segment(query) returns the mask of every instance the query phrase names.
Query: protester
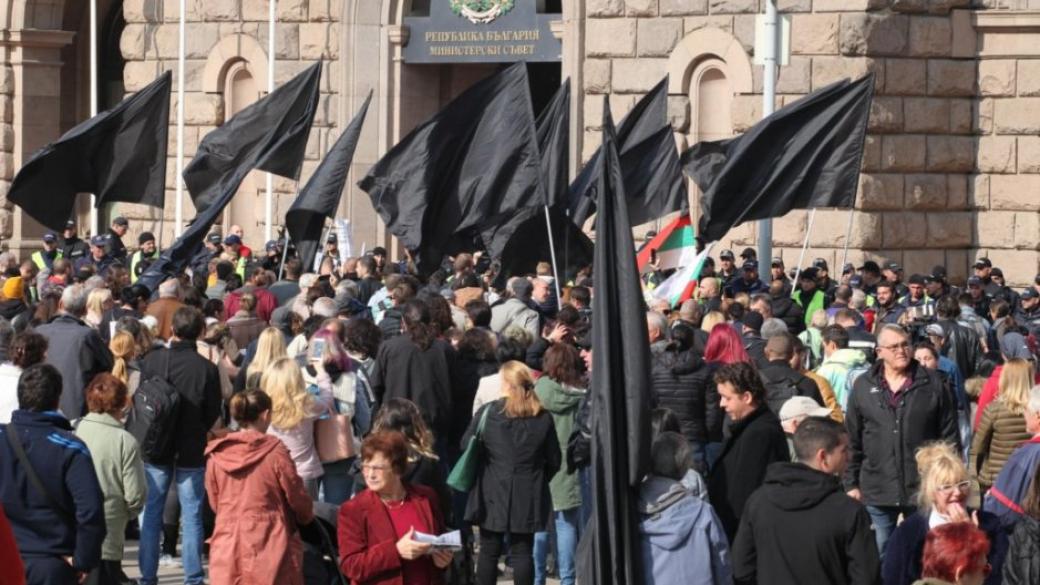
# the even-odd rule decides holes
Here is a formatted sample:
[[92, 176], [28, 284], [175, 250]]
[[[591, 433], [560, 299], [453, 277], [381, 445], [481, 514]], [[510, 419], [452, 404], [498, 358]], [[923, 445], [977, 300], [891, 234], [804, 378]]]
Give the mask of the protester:
[[[371, 433], [392, 432], [400, 432], [404, 437], [408, 446], [407, 471], [401, 478], [409, 484], [426, 486], [436, 493], [442, 516], [448, 526], [459, 526], [462, 519], [455, 516], [452, 506], [452, 495], [446, 483], [446, 474], [438, 456], [434, 451], [433, 435], [427, 426], [415, 404], [405, 399], [395, 398], [381, 406], [372, 424]], [[364, 483], [363, 476], [359, 476], [360, 480], [358, 487]], [[358, 471], [362, 471], [360, 465], [356, 465]]]
[[216, 522], [210, 542], [210, 580], [214, 583], [246, 583], [258, 585], [303, 585], [303, 546], [297, 526], [310, 523], [313, 518], [313, 503], [305, 490], [288, 450], [276, 437], [266, 434], [272, 418], [272, 401], [265, 393], [254, 390], [237, 394], [230, 400], [229, 411], [239, 430], [209, 443], [207, 447], [206, 492], [211, 507], [216, 515]]
[[251, 358], [244, 362], [234, 382], [234, 391], [260, 389], [260, 381], [263, 374], [274, 362], [282, 358], [289, 357], [286, 348], [285, 339], [281, 332], [272, 327], [268, 327], [261, 334], [257, 341], [255, 350]]
[[[982, 415], [989, 404], [999, 395], [1001, 378], [1003, 374], [1004, 364], [997, 364], [984, 384], [977, 400], [977, 409], [973, 426], [977, 428], [981, 420]], [[1005, 336], [1000, 345], [1000, 352], [1004, 363], [1014, 359], [1025, 360], [1035, 360], [1033, 355], [1029, 348], [1026, 338], [1017, 332], [1011, 332]], [[1040, 372], [1035, 372], [1034, 382], [1040, 384]]]
[[899, 515], [912, 513], [913, 495], [918, 489], [919, 479], [917, 468], [911, 456], [919, 446], [931, 441], [944, 440], [959, 446], [959, 437], [955, 405], [941, 378], [935, 373], [917, 365], [912, 359], [908, 333], [897, 325], [885, 325], [878, 334], [878, 363], [855, 380], [848, 402], [845, 421], [849, 430], [852, 455], [845, 479], [845, 487], [852, 497], [866, 504], [874, 525], [879, 551], [885, 551], [885, 545]]
[[89, 578], [100, 584], [118, 584], [126, 582], [127, 578], [122, 569], [124, 550], [124, 538], [127, 522], [143, 510], [146, 494], [146, 482], [144, 468], [138, 443], [132, 435], [123, 429], [122, 418], [129, 399], [126, 385], [112, 374], [97, 374], [85, 390], [88, 412], [79, 423], [75, 432], [88, 448], [104, 499], [106, 534], [102, 547], [100, 564]]
[[811, 398], [804, 396], [795, 396], [788, 399], [779, 410], [777, 414], [786, 437], [791, 461], [797, 462], [798, 458], [793, 439], [798, 428], [803, 421], [811, 417], [831, 417], [829, 409], [822, 407]]
[[1004, 585], [1031, 585], [1040, 582], [1040, 466], [1032, 475], [1029, 489], [1022, 502], [1022, 515], [1009, 538], [1008, 551], [1004, 561], [1002, 575]]
[[244, 295], [249, 294], [255, 298], [256, 303], [254, 309], [257, 318], [266, 323], [270, 322], [273, 311], [279, 306], [277, 298], [267, 287], [269, 283], [267, 271], [262, 268], [257, 268], [251, 272], [245, 284], [232, 292], [225, 297], [225, 317], [230, 320], [240, 309], [239, 305]]
[[771, 463], [790, 460], [787, 445], [779, 420], [766, 404], [766, 390], [753, 366], [744, 361], [720, 367], [714, 374], [714, 380], [718, 387], [721, 405], [732, 422], [721, 452], [708, 477], [709, 495], [727, 536], [731, 541], [736, 533], [741, 513], [749, 496], [763, 481], [767, 466]]
[[25, 369], [44, 361], [48, 346], [47, 340], [41, 335], [32, 331], [27, 331], [17, 335], [11, 343], [7, 350], [8, 360], [0, 364], [0, 424], [9, 424], [13, 412], [18, 409], [18, 388], [20, 376]]
[[983, 494], [991, 486], [1010, 456], [1020, 444], [1031, 439], [1032, 433], [1027, 432], [1024, 415], [1028, 407], [1029, 393], [1035, 377], [1033, 365], [1026, 360], [1012, 359], [1005, 363], [1000, 378], [999, 396], [986, 406], [974, 435], [968, 467], [978, 479]]
[[842, 424], [825, 417], [809, 417], [800, 424], [794, 434], [795, 463], [775, 463], [769, 466], [762, 486], [751, 495], [741, 517], [739, 530], [733, 543], [733, 571], [736, 583], [804, 584], [815, 583], [876, 584], [878, 580], [880, 565], [869, 516], [861, 503], [844, 494], [840, 478], [844, 473], [849, 459], [849, 436]]
[[480, 421], [486, 416], [484, 427], [478, 438], [482, 445], [482, 461], [476, 482], [467, 502], [465, 520], [480, 527], [479, 557], [477, 563], [477, 585], [493, 585], [497, 580], [497, 561], [508, 537], [509, 555], [516, 585], [531, 585], [534, 580], [532, 549], [534, 533], [545, 529], [552, 507], [548, 482], [561, 467], [561, 452], [551, 414], [543, 408], [534, 391], [534, 382], [527, 367], [519, 362], [508, 362], [502, 366], [502, 398], [486, 405], [475, 414], [462, 442], [464, 447], [471, 436], [476, 436]]
[[229, 332], [237, 347], [246, 348], [257, 339], [267, 326], [267, 322], [258, 318], [255, 313], [256, 299], [251, 293], [242, 294], [238, 302], [238, 310], [225, 322]]
[[684, 324], [677, 324], [671, 330], [671, 340], [664, 343], [657, 352], [651, 345], [651, 390], [656, 405], [670, 409], [678, 418], [684, 435], [690, 443], [696, 466], [700, 471], [706, 470], [706, 451], [709, 440], [709, 429], [720, 429], [722, 413], [716, 388], [711, 381], [712, 368], [693, 352], [694, 329]]
[[1000, 584], [1000, 569], [1007, 546], [1006, 537], [996, 517], [984, 511], [970, 510], [966, 505], [973, 489], [968, 472], [952, 444], [939, 442], [921, 447], [915, 454], [918, 473], [921, 479], [917, 510], [906, 515], [904, 521], [893, 531], [884, 551], [882, 573], [885, 585], [909, 585], [922, 576], [922, 553], [929, 530], [950, 523], [971, 522], [986, 532], [992, 545], [989, 551], [988, 561], [995, 569], [985, 582], [991, 585]]
[[691, 494], [682, 481], [690, 469], [692, 455], [689, 444], [681, 434], [664, 431], [653, 443], [651, 453], [651, 473], [640, 487], [639, 504], [639, 533], [644, 583], [661, 585], [684, 584], [709, 585], [727, 585], [732, 582], [728, 543], [719, 520], [709, 503]]
[[1022, 516], [1023, 502], [1033, 476], [1040, 467], [1040, 384], [1029, 390], [1029, 400], [1026, 406], [1024, 416], [1026, 429], [1032, 438], [1016, 447], [983, 500], [983, 509], [1000, 517], [1004, 527], [1011, 527]]
[[788, 333], [783, 333], [770, 338], [765, 347], [764, 352], [767, 362], [759, 368], [759, 374], [766, 389], [766, 404], [776, 415], [787, 400], [794, 396], [807, 396], [823, 407], [823, 398], [816, 383], [790, 366], [790, 362], [794, 354], [794, 337]]
[[445, 528], [435, 493], [428, 487], [403, 481], [407, 469], [408, 449], [404, 436], [397, 432], [383, 431], [367, 436], [361, 447], [362, 471], [367, 488], [339, 508], [337, 528], [339, 548], [339, 565], [344, 575], [356, 585], [395, 583], [421, 585], [439, 585], [443, 583], [443, 570], [452, 562], [452, 551], [443, 549], [432, 549], [431, 545], [417, 542], [415, 538], [416, 532], [438, 536]]
[[62, 379], [58, 369], [48, 364], [37, 364], [26, 369], [19, 378], [18, 391], [19, 410], [14, 412], [10, 423], [0, 429], [0, 502], [10, 522], [25, 568], [25, 580], [28, 585], [77, 585], [101, 562], [102, 545], [106, 534], [103, 496], [90, 454], [84, 442], [75, 436], [67, 419], [57, 413], [62, 391]]

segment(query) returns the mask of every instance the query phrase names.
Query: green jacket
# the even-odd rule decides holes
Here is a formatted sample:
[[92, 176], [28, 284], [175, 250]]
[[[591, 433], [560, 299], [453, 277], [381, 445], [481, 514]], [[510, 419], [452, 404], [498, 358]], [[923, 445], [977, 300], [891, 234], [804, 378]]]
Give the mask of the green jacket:
[[794, 302], [803, 308], [804, 312], [804, 322], [806, 327], [810, 326], [813, 314], [818, 310], [825, 310], [825, 295], [821, 290], [816, 289], [807, 306], [803, 306], [800, 290], [796, 289], [791, 295]]
[[121, 560], [123, 556], [125, 527], [129, 519], [143, 510], [146, 494], [146, 482], [144, 469], [137, 442], [116, 419], [107, 414], [90, 413], [81, 419], [76, 429], [76, 435], [85, 442], [91, 454], [96, 473], [103, 495], [107, 534], [102, 546], [102, 560]]
[[[564, 386], [546, 376], [541, 376], [535, 386], [535, 391], [544, 408], [552, 415], [561, 451], [562, 460], [566, 462], [566, 447], [575, 425], [575, 420], [578, 408], [586, 392], [569, 386]], [[566, 464], [562, 466], [550, 481], [550, 491], [554, 511], [563, 511], [578, 508], [582, 504], [579, 477], [578, 473], [568, 473]]]

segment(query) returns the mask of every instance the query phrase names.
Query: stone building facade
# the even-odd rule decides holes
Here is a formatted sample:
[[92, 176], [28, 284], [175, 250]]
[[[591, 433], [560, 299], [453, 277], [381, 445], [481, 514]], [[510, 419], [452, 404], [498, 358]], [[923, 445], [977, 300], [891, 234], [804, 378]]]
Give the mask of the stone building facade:
[[[975, 256], [988, 255], [1018, 285], [1040, 271], [1040, 12], [1027, 0], [985, 0], [978, 6], [967, 0], [779, 0], [779, 10], [791, 19], [790, 58], [778, 75], [777, 107], [833, 81], [875, 72], [876, 92], [848, 252], [850, 263], [869, 258], [900, 261], [909, 272], [924, 272], [936, 264], [947, 264], [955, 281], [964, 279]], [[669, 108], [679, 148], [743, 131], [762, 116], [762, 67], [754, 64], [755, 15], [763, 10], [761, 0], [533, 0], [542, 12], [559, 13], [551, 33], [562, 42], [558, 64], [532, 69], [532, 76], [573, 80], [571, 172], [598, 147], [603, 93], [607, 94], [616, 120], [662, 77], [669, 74]], [[321, 102], [307, 151], [304, 181], [371, 90], [374, 96], [340, 212], [353, 221], [356, 246], [393, 244], [364, 194], [352, 185], [398, 139], [470, 84], [495, 70], [495, 64], [414, 65], [403, 58], [411, 33], [405, 19], [446, 0], [277, 0], [275, 83], [281, 83], [316, 59], [325, 60]], [[33, 151], [88, 116], [86, 0], [0, 0], [0, 196], [4, 195], [14, 173]], [[186, 154], [189, 158], [205, 133], [259, 97], [267, 89], [267, 0], [187, 0]], [[102, 102], [110, 106], [126, 91], [138, 90], [165, 69], [176, 71], [178, 0], [96, 0], [101, 14]], [[105, 219], [121, 213], [133, 219], [133, 229], [163, 232], [165, 242], [172, 241], [176, 172], [172, 132], [165, 211], [120, 204], [101, 211]], [[821, 209], [815, 213], [806, 256], [841, 263], [849, 212]], [[263, 179], [259, 174], [244, 185], [223, 223], [240, 223], [260, 239], [263, 229]], [[0, 197], [0, 233], [6, 247], [34, 248], [43, 230]], [[792, 265], [797, 259], [810, 217], [801, 210], [774, 221], [773, 248]], [[281, 222], [298, 184], [276, 178], [276, 224]], [[732, 248], [756, 244], [753, 224], [735, 228], [720, 245]], [[188, 198], [184, 199], [185, 219], [195, 215]]]

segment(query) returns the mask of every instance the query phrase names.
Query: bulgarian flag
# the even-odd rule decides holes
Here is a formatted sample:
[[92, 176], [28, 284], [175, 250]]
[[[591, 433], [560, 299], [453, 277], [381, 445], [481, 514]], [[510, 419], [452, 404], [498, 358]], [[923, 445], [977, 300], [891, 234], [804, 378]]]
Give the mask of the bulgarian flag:
[[703, 266], [714, 244], [713, 243], [700, 252], [692, 254], [682, 268], [674, 273], [651, 291], [652, 298], [660, 300], [667, 300], [673, 308], [685, 301], [692, 298]]
[[652, 250], [656, 250], [659, 268], [663, 270], [688, 266], [690, 261], [696, 254], [696, 241], [690, 215], [687, 213], [679, 216], [664, 228], [648, 243], [637, 252], [637, 263], [640, 273], [646, 272], [649, 268]]

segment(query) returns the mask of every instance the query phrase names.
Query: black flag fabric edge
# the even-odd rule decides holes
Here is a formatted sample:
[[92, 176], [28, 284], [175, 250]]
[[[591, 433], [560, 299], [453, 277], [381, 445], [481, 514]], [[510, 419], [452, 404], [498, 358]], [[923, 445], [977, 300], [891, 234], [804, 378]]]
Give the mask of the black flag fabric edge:
[[568, 186], [570, 139], [569, 129], [571, 92], [569, 77], [560, 86], [549, 103], [536, 120], [536, 133], [541, 155], [541, 171], [545, 187], [546, 205], [553, 206], [566, 199]]

